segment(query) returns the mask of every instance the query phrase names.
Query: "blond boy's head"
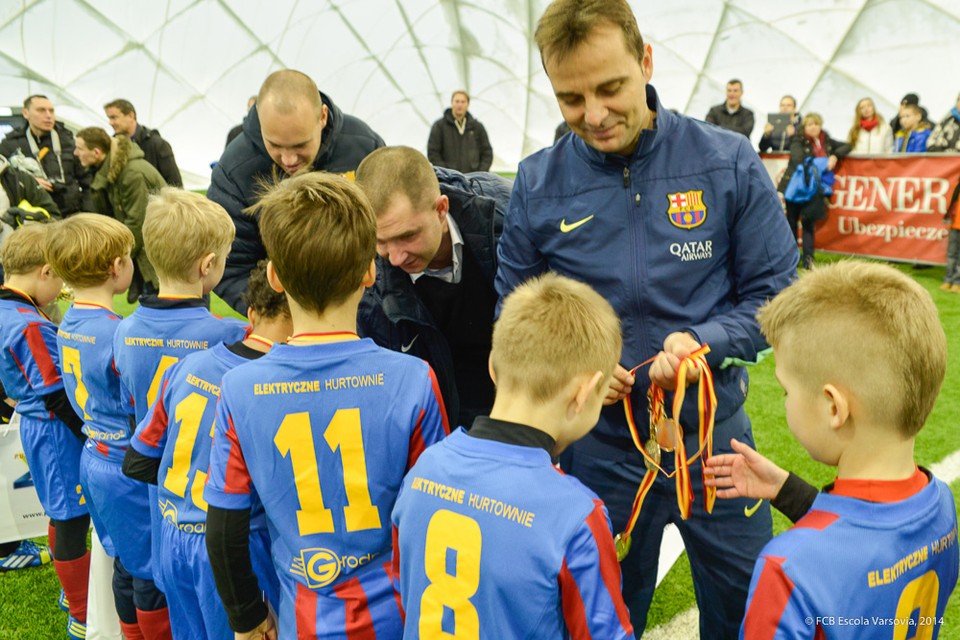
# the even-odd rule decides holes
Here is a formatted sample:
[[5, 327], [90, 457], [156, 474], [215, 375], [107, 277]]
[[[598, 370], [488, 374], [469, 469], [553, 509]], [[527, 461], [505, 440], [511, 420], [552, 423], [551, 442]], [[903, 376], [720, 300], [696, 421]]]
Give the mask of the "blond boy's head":
[[169, 187], [150, 197], [142, 229], [144, 246], [149, 260], [161, 280], [189, 283], [198, 281], [201, 275], [197, 267], [199, 261], [211, 254], [215, 254], [215, 261], [222, 264], [225, 260], [235, 235], [234, 223], [223, 207], [199, 194]]
[[134, 236], [126, 226], [111, 217], [92, 213], [78, 213], [51, 227], [47, 237], [45, 251], [46, 260], [66, 283], [75, 288], [85, 288], [97, 286], [107, 281], [113, 272], [115, 260], [127, 258], [134, 246]]
[[622, 342], [619, 319], [609, 303], [588, 285], [551, 273], [523, 283], [504, 300], [500, 316], [493, 328], [491, 362], [497, 385], [497, 394], [506, 393], [520, 394], [535, 402], [546, 403], [552, 399], [576, 377], [601, 371], [604, 388], [621, 354]]
[[367, 198], [357, 186], [342, 177], [322, 172], [312, 172], [288, 178], [268, 190], [252, 210], [259, 213], [259, 226], [264, 245], [275, 272], [290, 298], [304, 310], [320, 314], [329, 307], [341, 304], [360, 289], [375, 257], [376, 245], [376, 219]]
[[818, 393], [826, 385], [832, 385], [854, 397], [868, 423], [893, 427], [905, 438], [913, 437], [922, 427], [932, 409], [945, 375], [946, 363], [946, 338], [938, 317], [938, 312], [929, 293], [911, 278], [886, 265], [853, 261], [845, 261], [811, 271], [761, 308], [758, 317], [762, 331], [780, 358], [789, 359], [794, 377], [811, 392]]
[[31, 224], [20, 227], [12, 234], [6, 238], [0, 250], [0, 259], [5, 275], [22, 275], [30, 273], [47, 264], [44, 249], [48, 235], [51, 229], [59, 223], [48, 223], [46, 224]]

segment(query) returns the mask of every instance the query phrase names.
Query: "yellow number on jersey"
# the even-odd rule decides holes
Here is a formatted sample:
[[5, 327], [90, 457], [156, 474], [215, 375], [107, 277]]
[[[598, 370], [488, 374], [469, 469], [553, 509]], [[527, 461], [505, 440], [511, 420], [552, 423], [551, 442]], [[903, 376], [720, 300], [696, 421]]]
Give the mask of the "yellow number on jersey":
[[284, 458], [289, 454], [293, 468], [295, 485], [301, 507], [297, 512], [298, 527], [301, 536], [334, 531], [332, 512], [324, 506], [321, 490], [309, 413], [303, 412], [285, 416], [274, 438], [275, 445]]
[[[424, 638], [471, 640], [479, 637], [479, 618], [476, 609], [469, 599], [475, 595], [479, 585], [482, 536], [478, 523], [471, 518], [442, 508], [432, 516], [427, 529], [424, 555], [425, 573], [431, 584], [424, 590], [420, 603], [419, 634]], [[454, 615], [454, 634], [447, 633], [442, 628], [444, 608], [452, 610]], [[455, 571], [453, 575], [447, 572], [448, 549], [456, 553]]]
[[911, 625], [899, 624], [894, 627], [893, 640], [906, 640], [908, 631], [916, 634], [911, 637], [915, 640], [932, 640], [935, 624], [939, 590], [939, 578], [934, 570], [931, 570], [907, 584], [902, 591], [898, 604], [895, 618], [900, 621], [910, 619], [914, 611], [918, 610], [918, 618], [919, 624], [915, 627]]
[[79, 350], [67, 346], [63, 346], [63, 363], [62, 363], [64, 374], [68, 373], [74, 376], [76, 381], [75, 400], [83, 412], [83, 419], [86, 421], [92, 418], [86, 413], [85, 407], [89, 394], [82, 380], [82, 375]]
[[159, 392], [160, 383], [163, 375], [167, 369], [178, 361], [178, 357], [163, 355], [156, 370], [147, 393], [147, 408], [153, 405]]
[[[164, 488], [180, 497], [184, 497], [189, 483], [189, 476], [192, 454], [201, 423], [204, 411], [208, 402], [208, 398], [194, 391], [175, 406], [173, 419], [181, 425], [175, 442], [171, 465], [164, 480]], [[194, 501], [201, 509], [206, 510], [206, 503], [196, 503], [196, 485], [199, 484], [201, 497], [203, 484], [202, 480], [198, 477], [194, 483], [194, 488], [191, 492]], [[197, 471], [198, 476], [203, 472]]]
[[[283, 457], [290, 457], [300, 508], [297, 512], [299, 532], [301, 536], [334, 532], [334, 524], [331, 510], [325, 507], [321, 490], [313, 435], [309, 413], [303, 412], [285, 416], [274, 438], [275, 445]], [[347, 532], [381, 528], [381, 521], [378, 507], [373, 506], [369, 491], [359, 409], [338, 409], [323, 433], [331, 452], [340, 451], [344, 475], [344, 488], [348, 503], [343, 509]]]
[[355, 531], [381, 528], [381, 522], [378, 508], [373, 506], [368, 485], [368, 479], [363, 444], [359, 408], [338, 409], [325, 431], [325, 438], [332, 452], [339, 448], [343, 462], [344, 486], [348, 504], [344, 509], [345, 522], [347, 531]]

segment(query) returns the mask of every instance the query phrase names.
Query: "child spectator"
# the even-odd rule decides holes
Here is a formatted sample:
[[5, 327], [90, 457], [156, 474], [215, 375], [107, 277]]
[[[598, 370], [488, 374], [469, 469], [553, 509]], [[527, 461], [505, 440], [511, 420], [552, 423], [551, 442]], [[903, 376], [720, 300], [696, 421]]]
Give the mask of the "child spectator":
[[896, 133], [894, 139], [894, 153], [917, 153], [926, 151], [927, 141], [931, 134], [931, 128], [923, 119], [921, 108], [913, 104], [906, 104], [901, 107], [900, 128]]
[[[175, 637], [202, 640], [233, 639], [223, 606], [216, 590], [205, 543], [207, 505], [201, 496], [209, 465], [215, 411], [222, 376], [235, 366], [262, 356], [276, 343], [285, 342], [293, 329], [285, 296], [271, 289], [266, 279], [266, 261], [262, 261], [250, 274], [246, 296], [252, 331], [245, 340], [227, 345], [219, 344], [208, 350], [191, 354], [167, 370], [162, 380], [160, 395], [134, 433], [131, 456], [143, 459], [136, 466], [153, 472], [139, 478], [157, 486], [163, 519], [160, 526], [157, 569], [165, 583], [172, 630]], [[277, 577], [270, 561], [270, 542], [261, 508], [257, 517], [251, 519], [251, 557], [258, 578], [273, 606], [277, 606]]]
[[[148, 612], [164, 608], [162, 595], [153, 583], [149, 550], [138, 542], [149, 538], [150, 508], [155, 504], [149, 501], [147, 487], [122, 475], [121, 465], [131, 438], [127, 410], [121, 397], [119, 376], [114, 367], [113, 339], [122, 318], [111, 309], [114, 295], [126, 292], [135, 270], [131, 255], [135, 237], [127, 227], [115, 219], [98, 214], [78, 213], [52, 228], [46, 243], [47, 261], [74, 291], [74, 302], [64, 316], [57, 338], [65, 388], [77, 415], [82, 416], [87, 437], [80, 463], [80, 482], [88, 509], [106, 551], [115, 558], [113, 582], [114, 600], [123, 633], [128, 640], [154, 637], [149, 619], [162, 615]], [[138, 610], [144, 617], [143, 628], [138, 621]]]
[[549, 273], [519, 287], [506, 298], [492, 336], [491, 373], [498, 387], [490, 417], [478, 417], [469, 433], [461, 429], [423, 455], [406, 478], [394, 512], [394, 573], [399, 572], [400, 592], [405, 613], [405, 638], [470, 637], [478, 638], [605, 639], [633, 638], [633, 629], [621, 593], [621, 576], [606, 509], [596, 495], [574, 478], [557, 471], [550, 459], [594, 428], [622, 347], [619, 320], [610, 305], [589, 286]]
[[423, 360], [381, 348], [355, 334], [360, 297], [375, 279], [376, 218], [361, 190], [344, 178], [318, 172], [288, 178], [266, 194], [257, 205], [261, 235], [270, 261], [267, 272], [272, 288], [286, 292], [295, 331], [287, 344], [276, 344], [266, 356], [231, 370], [223, 378], [204, 498], [209, 502], [207, 543], [214, 576], [237, 639], [276, 637], [276, 620], [263, 604], [250, 564], [247, 533], [252, 501], [258, 497], [264, 508], [273, 548], [273, 562], [280, 581], [279, 636], [283, 638], [400, 638], [402, 631], [401, 615], [389, 576], [390, 516], [403, 476], [426, 447], [443, 438], [448, 429], [435, 375]]
[[[847, 261], [812, 271], [761, 309], [757, 318], [777, 357], [776, 375], [786, 394], [786, 418], [791, 431], [814, 459], [838, 468], [836, 480], [817, 495], [810, 509], [793, 528], [772, 540], [762, 551], [753, 576], [741, 638], [802, 637], [860, 638], [891, 634], [894, 628], [910, 629], [911, 637], [936, 637], [958, 573], [957, 518], [954, 499], [948, 487], [913, 462], [914, 440], [934, 405], [946, 370], [946, 340], [934, 303], [924, 288], [907, 276], [885, 265]], [[740, 445], [740, 452], [710, 459], [722, 497], [772, 498], [784, 492], [789, 474], [751, 450]], [[796, 481], [787, 493], [798, 494]]]
[[[239, 321], [214, 317], [208, 310], [202, 296], [211, 291], [221, 276], [234, 233], [233, 225], [223, 208], [198, 194], [167, 188], [149, 199], [143, 226], [144, 248], [157, 273], [159, 284], [159, 294], [141, 296], [139, 307], [119, 325], [114, 337], [114, 361], [121, 380], [122, 398], [137, 424], [158, 396], [163, 372], [188, 353], [207, 349], [221, 342], [232, 342], [242, 339], [245, 334], [245, 325]], [[169, 618], [165, 601], [155, 603], [156, 614], [147, 624], [160, 630], [166, 624], [165, 637], [169, 637]], [[151, 531], [158, 532], [161, 519], [155, 486], [149, 486]], [[134, 542], [142, 547], [142, 552], [156, 558], [156, 547], [149, 549], [156, 536], [138, 536]], [[133, 478], [138, 478], [137, 468], [125, 459], [122, 472]], [[157, 571], [153, 570], [153, 579], [162, 592], [164, 586]], [[145, 626], [143, 612], [137, 612], [141, 628]]]
[[0, 380], [9, 398], [17, 401], [16, 411], [21, 415], [20, 433], [24, 451], [40, 502], [51, 521], [49, 535], [55, 569], [69, 604], [67, 631], [70, 638], [84, 638], [90, 555], [85, 545], [90, 519], [79, 489], [80, 454], [83, 446], [82, 421], [73, 410], [64, 388], [57, 350], [57, 328], [40, 309], [55, 300], [64, 283], [44, 257], [44, 243], [54, 223], [25, 225], [14, 232], [3, 244], [0, 255], [5, 275], [0, 297]]

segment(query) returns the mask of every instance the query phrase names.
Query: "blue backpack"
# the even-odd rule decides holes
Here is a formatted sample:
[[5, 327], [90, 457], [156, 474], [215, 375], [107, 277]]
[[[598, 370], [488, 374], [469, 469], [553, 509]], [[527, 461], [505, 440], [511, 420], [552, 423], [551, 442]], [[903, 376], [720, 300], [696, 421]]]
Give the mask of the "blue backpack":
[[805, 157], [804, 162], [797, 165], [784, 192], [784, 199], [789, 202], [796, 203], [804, 203], [809, 202], [819, 195], [831, 195], [834, 175], [832, 171], [827, 171], [828, 157]]

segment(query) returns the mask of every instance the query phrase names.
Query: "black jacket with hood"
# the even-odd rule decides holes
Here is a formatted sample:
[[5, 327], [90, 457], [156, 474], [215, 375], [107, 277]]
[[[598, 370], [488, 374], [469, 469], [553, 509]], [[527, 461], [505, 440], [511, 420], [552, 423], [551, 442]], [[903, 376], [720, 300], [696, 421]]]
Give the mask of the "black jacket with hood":
[[[206, 196], [224, 207], [236, 225], [236, 236], [227, 260], [224, 276], [214, 291], [239, 313], [246, 313], [246, 306], [242, 300], [250, 272], [266, 254], [259, 231], [257, 219], [243, 211], [257, 202], [263, 181], [269, 182], [275, 176], [283, 179], [287, 175], [270, 157], [263, 143], [257, 107], [253, 106], [243, 122], [243, 132], [227, 146], [219, 162], [213, 169], [212, 181]], [[352, 179], [354, 171], [367, 154], [385, 145], [382, 138], [360, 119], [341, 112], [327, 95], [320, 91], [320, 96], [328, 111], [327, 123], [322, 132], [320, 149], [312, 165], [314, 170], [343, 174]]]

